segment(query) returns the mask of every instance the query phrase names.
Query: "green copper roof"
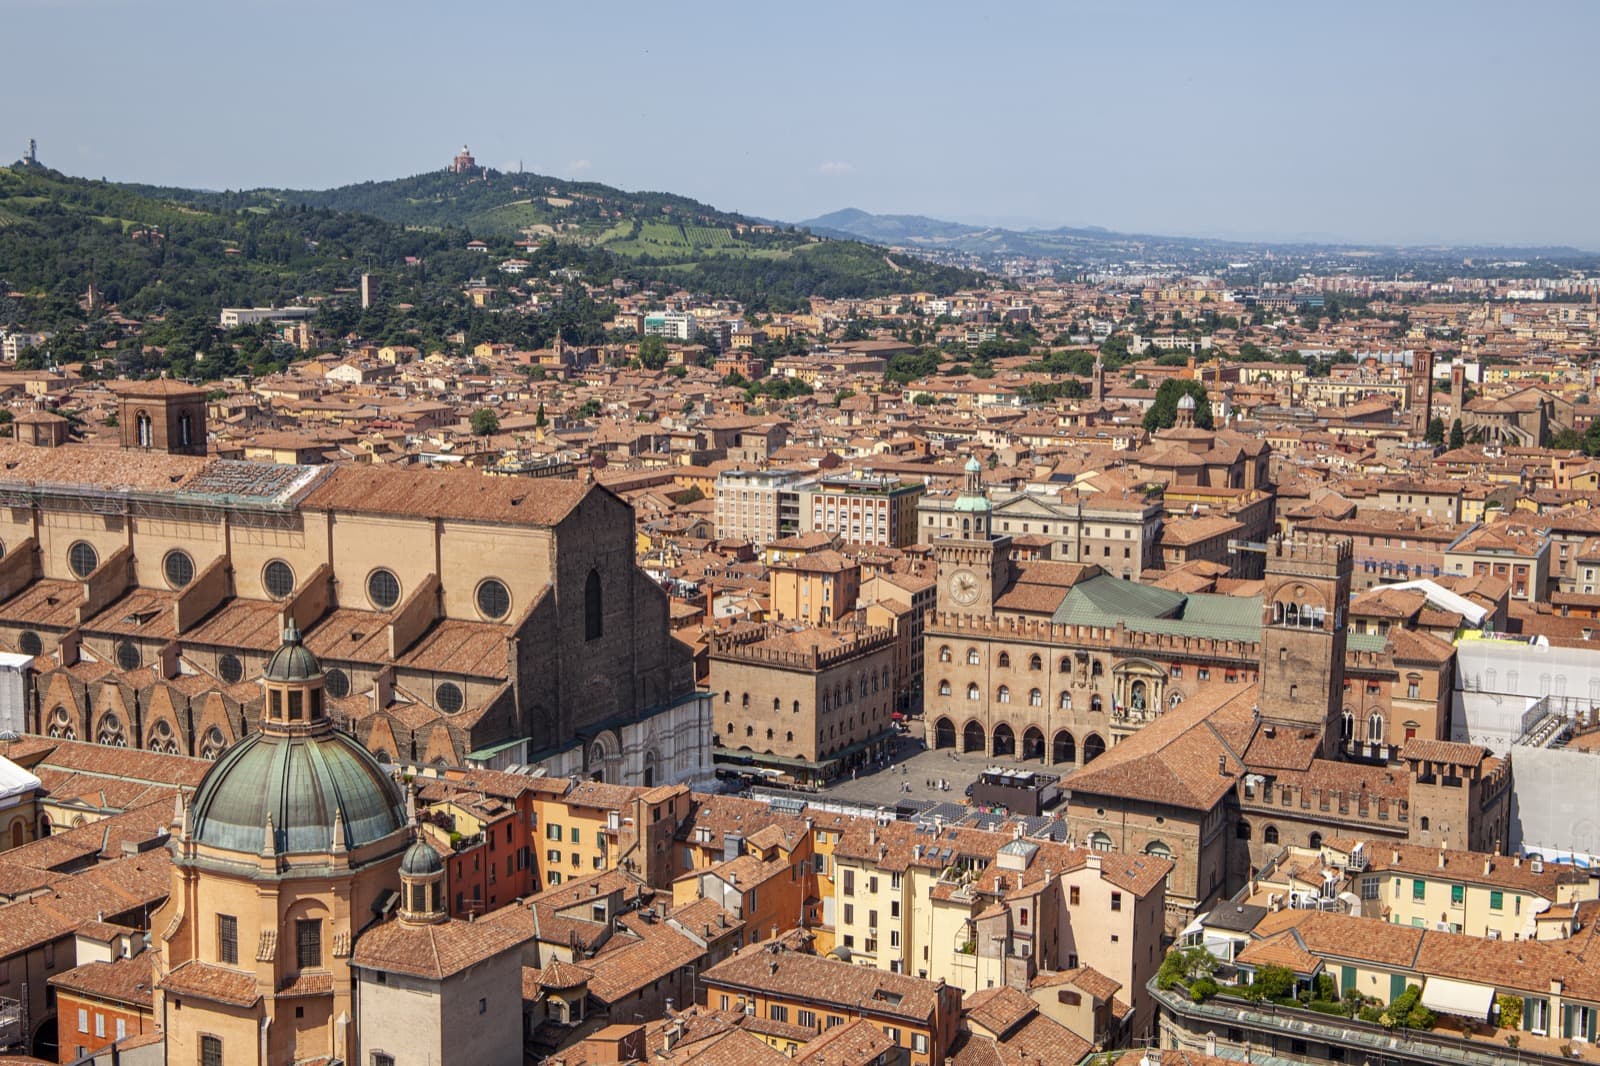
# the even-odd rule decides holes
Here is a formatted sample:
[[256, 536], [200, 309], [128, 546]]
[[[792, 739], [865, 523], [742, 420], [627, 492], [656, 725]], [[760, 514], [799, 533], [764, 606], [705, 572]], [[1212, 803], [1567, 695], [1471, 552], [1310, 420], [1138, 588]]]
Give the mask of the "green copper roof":
[[271, 657], [263, 675], [268, 681], [283, 682], [306, 680], [320, 676], [322, 672], [319, 661], [301, 642], [299, 629], [291, 623], [283, 636], [283, 643]]
[[399, 872], [404, 875], [425, 876], [441, 872], [445, 868], [438, 851], [425, 840], [419, 839], [407, 851], [402, 860]]
[[229, 850], [254, 854], [262, 852], [266, 820], [272, 818], [277, 853], [323, 853], [332, 849], [335, 814], [342, 814], [346, 848], [360, 847], [400, 830], [406, 823], [403, 796], [372, 755], [347, 734], [329, 731], [309, 736], [283, 736], [257, 732], [228, 749], [203, 778], [193, 799], [191, 831], [197, 842]]
[[1387, 636], [1383, 634], [1372, 634], [1350, 630], [1346, 634], [1347, 649], [1354, 651], [1381, 653], [1387, 645]]
[[969, 495], [963, 494], [957, 498], [953, 508], [956, 512], [988, 512], [991, 508], [990, 501], [983, 495]]
[[1109, 627], [1122, 623], [1130, 630], [1184, 636], [1208, 637], [1223, 640], [1255, 641], [1261, 639], [1261, 597], [1236, 597], [1212, 594], [1185, 594], [1101, 575], [1074, 585], [1051, 618], [1054, 623]]

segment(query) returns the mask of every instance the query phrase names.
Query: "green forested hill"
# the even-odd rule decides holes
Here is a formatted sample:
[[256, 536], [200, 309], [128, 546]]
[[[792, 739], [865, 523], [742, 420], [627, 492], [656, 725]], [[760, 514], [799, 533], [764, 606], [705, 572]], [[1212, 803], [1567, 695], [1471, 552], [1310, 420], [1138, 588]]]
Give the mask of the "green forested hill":
[[855, 240], [825, 240], [787, 228], [767, 225], [675, 194], [625, 191], [597, 183], [568, 181], [539, 175], [504, 173], [490, 169], [466, 175], [437, 171], [400, 179], [366, 182], [322, 191], [263, 189], [223, 194], [143, 187], [143, 193], [226, 210], [281, 210], [285, 205], [370, 215], [413, 229], [458, 229], [477, 238], [500, 243], [525, 234], [607, 251], [615, 260], [615, 274], [641, 282], [662, 281], [783, 308], [796, 306], [808, 296], [851, 297], [921, 289], [945, 292], [977, 283], [978, 275], [903, 256], [890, 260], [883, 250]]
[[[542, 279], [561, 268], [598, 287], [618, 278], [689, 289], [740, 300], [758, 311], [800, 308], [809, 296], [867, 296], [918, 289], [945, 291], [977, 281], [977, 276], [912, 260], [893, 260], [867, 244], [753, 230], [750, 224], [679, 197], [560, 182], [544, 201], [517, 204], [492, 172], [489, 181], [442, 173], [314, 193], [258, 191], [223, 193], [129, 185], [72, 177], [44, 167], [0, 167], [0, 325], [54, 331], [48, 355], [61, 362], [115, 349], [125, 372], [165, 368], [209, 377], [283, 364], [294, 355], [263, 330], [222, 338], [214, 325], [221, 307], [317, 302], [319, 329], [335, 337], [354, 331], [367, 338], [436, 342], [453, 333], [538, 346], [560, 329], [570, 342], [599, 340], [611, 309], [576, 293], [540, 316], [508, 315], [470, 306], [462, 291], [469, 278], [499, 278], [497, 264], [513, 255], [530, 261], [526, 279]], [[79, 303], [91, 281], [120, 314], [144, 324], [139, 337]], [[362, 272], [378, 277], [381, 306], [363, 312], [351, 298]], [[525, 208], [523, 225], [547, 226], [519, 245], [513, 231], [485, 222]], [[474, 235], [490, 244], [489, 256], [466, 249]]]

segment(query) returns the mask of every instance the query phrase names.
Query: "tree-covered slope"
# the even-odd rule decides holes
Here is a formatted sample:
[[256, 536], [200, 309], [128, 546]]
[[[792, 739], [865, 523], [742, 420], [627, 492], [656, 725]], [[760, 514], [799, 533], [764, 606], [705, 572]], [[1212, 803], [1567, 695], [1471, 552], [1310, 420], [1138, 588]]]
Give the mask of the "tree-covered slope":
[[[439, 346], [454, 335], [539, 347], [560, 331], [573, 344], [598, 342], [615, 308], [570, 289], [565, 298], [533, 315], [503, 313], [510, 296], [491, 308], [475, 307], [463, 292], [471, 278], [521, 286], [560, 272], [601, 288], [620, 278], [736, 299], [759, 311], [803, 309], [811, 296], [868, 296], [919, 289], [947, 291], [979, 281], [978, 275], [940, 267], [854, 241], [830, 241], [760, 228], [720, 215], [677, 216], [683, 198], [632, 193], [634, 209], [654, 208], [652, 218], [609, 218], [601, 240], [571, 220], [523, 239], [493, 230], [473, 230], [451, 221], [491, 202], [463, 177], [372, 184], [397, 189], [462, 188], [468, 205], [433, 205], [408, 224], [353, 210], [359, 204], [403, 214], [395, 195], [333, 190], [327, 203], [293, 202], [290, 197], [262, 192], [224, 193], [118, 184], [68, 176], [43, 167], [0, 168], [0, 326], [50, 331], [57, 334], [37, 356], [65, 363], [112, 351], [126, 374], [164, 369], [201, 378], [281, 367], [298, 354], [264, 327], [224, 335], [215, 324], [223, 306], [315, 304], [318, 333]], [[365, 310], [353, 297], [362, 273], [375, 275], [381, 298]], [[502, 260], [515, 256], [529, 262], [522, 282], [497, 270]], [[490, 254], [469, 250], [473, 232], [481, 232]], [[83, 298], [93, 282], [100, 304], [91, 308]]]

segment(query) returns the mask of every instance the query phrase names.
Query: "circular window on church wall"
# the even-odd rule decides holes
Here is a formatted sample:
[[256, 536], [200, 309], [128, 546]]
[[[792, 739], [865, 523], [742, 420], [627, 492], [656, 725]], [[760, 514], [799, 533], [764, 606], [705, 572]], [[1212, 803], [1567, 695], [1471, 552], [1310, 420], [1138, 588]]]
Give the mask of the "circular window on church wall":
[[275, 599], [285, 599], [294, 592], [296, 581], [294, 572], [288, 564], [280, 560], [273, 560], [266, 565], [263, 571], [263, 583], [269, 596]]
[[172, 550], [167, 553], [163, 561], [164, 574], [170, 587], [176, 590], [184, 588], [193, 580], [195, 569], [192, 558], [185, 552], [178, 550]]
[[502, 620], [508, 615], [511, 607], [509, 592], [505, 584], [497, 579], [489, 578], [479, 584], [476, 594], [476, 601], [478, 609], [484, 618], [494, 621]]
[[228, 684], [236, 684], [243, 679], [243, 665], [239, 657], [231, 653], [225, 653], [218, 659], [218, 672], [221, 679]]
[[142, 658], [139, 648], [133, 642], [124, 640], [118, 643], [115, 650], [116, 661], [123, 670], [129, 671], [138, 669], [142, 664]]
[[370, 603], [379, 610], [389, 610], [396, 606], [400, 599], [401, 589], [399, 581], [391, 571], [382, 568], [372, 571], [367, 580], [367, 591]]
[[460, 687], [454, 683], [446, 681], [441, 683], [436, 687], [435, 694], [436, 705], [440, 711], [449, 714], [453, 714], [459, 711], [464, 704], [464, 696]]
[[336, 699], [341, 699], [348, 696], [351, 687], [349, 675], [342, 669], [335, 667], [326, 669], [324, 676], [324, 689], [327, 695]]
[[69, 565], [73, 573], [81, 579], [86, 578], [98, 567], [99, 563], [98, 553], [94, 547], [86, 542], [80, 541], [73, 544], [69, 550]]
[[41, 655], [43, 651], [42, 640], [38, 633], [30, 630], [21, 633], [18, 642], [19, 649], [22, 654], [35, 657]]

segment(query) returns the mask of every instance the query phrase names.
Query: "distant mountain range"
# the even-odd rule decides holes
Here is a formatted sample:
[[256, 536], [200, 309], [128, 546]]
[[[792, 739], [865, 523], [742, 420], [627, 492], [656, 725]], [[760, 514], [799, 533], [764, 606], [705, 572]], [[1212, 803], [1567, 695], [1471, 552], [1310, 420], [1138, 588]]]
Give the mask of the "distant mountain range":
[[1072, 265], [1091, 266], [1130, 261], [1180, 261], [1198, 265], [1273, 251], [1368, 257], [1401, 256], [1410, 260], [1434, 260], [1479, 255], [1501, 258], [1588, 260], [1596, 256], [1571, 247], [1503, 247], [1457, 246], [1407, 247], [1304, 240], [1249, 241], [1116, 232], [1098, 227], [1068, 227], [1025, 229], [973, 225], [908, 214], [875, 214], [855, 208], [847, 208], [797, 223], [814, 234], [862, 240], [891, 247], [921, 250], [935, 255], [974, 256], [987, 262], [1012, 257], [1051, 259]]

